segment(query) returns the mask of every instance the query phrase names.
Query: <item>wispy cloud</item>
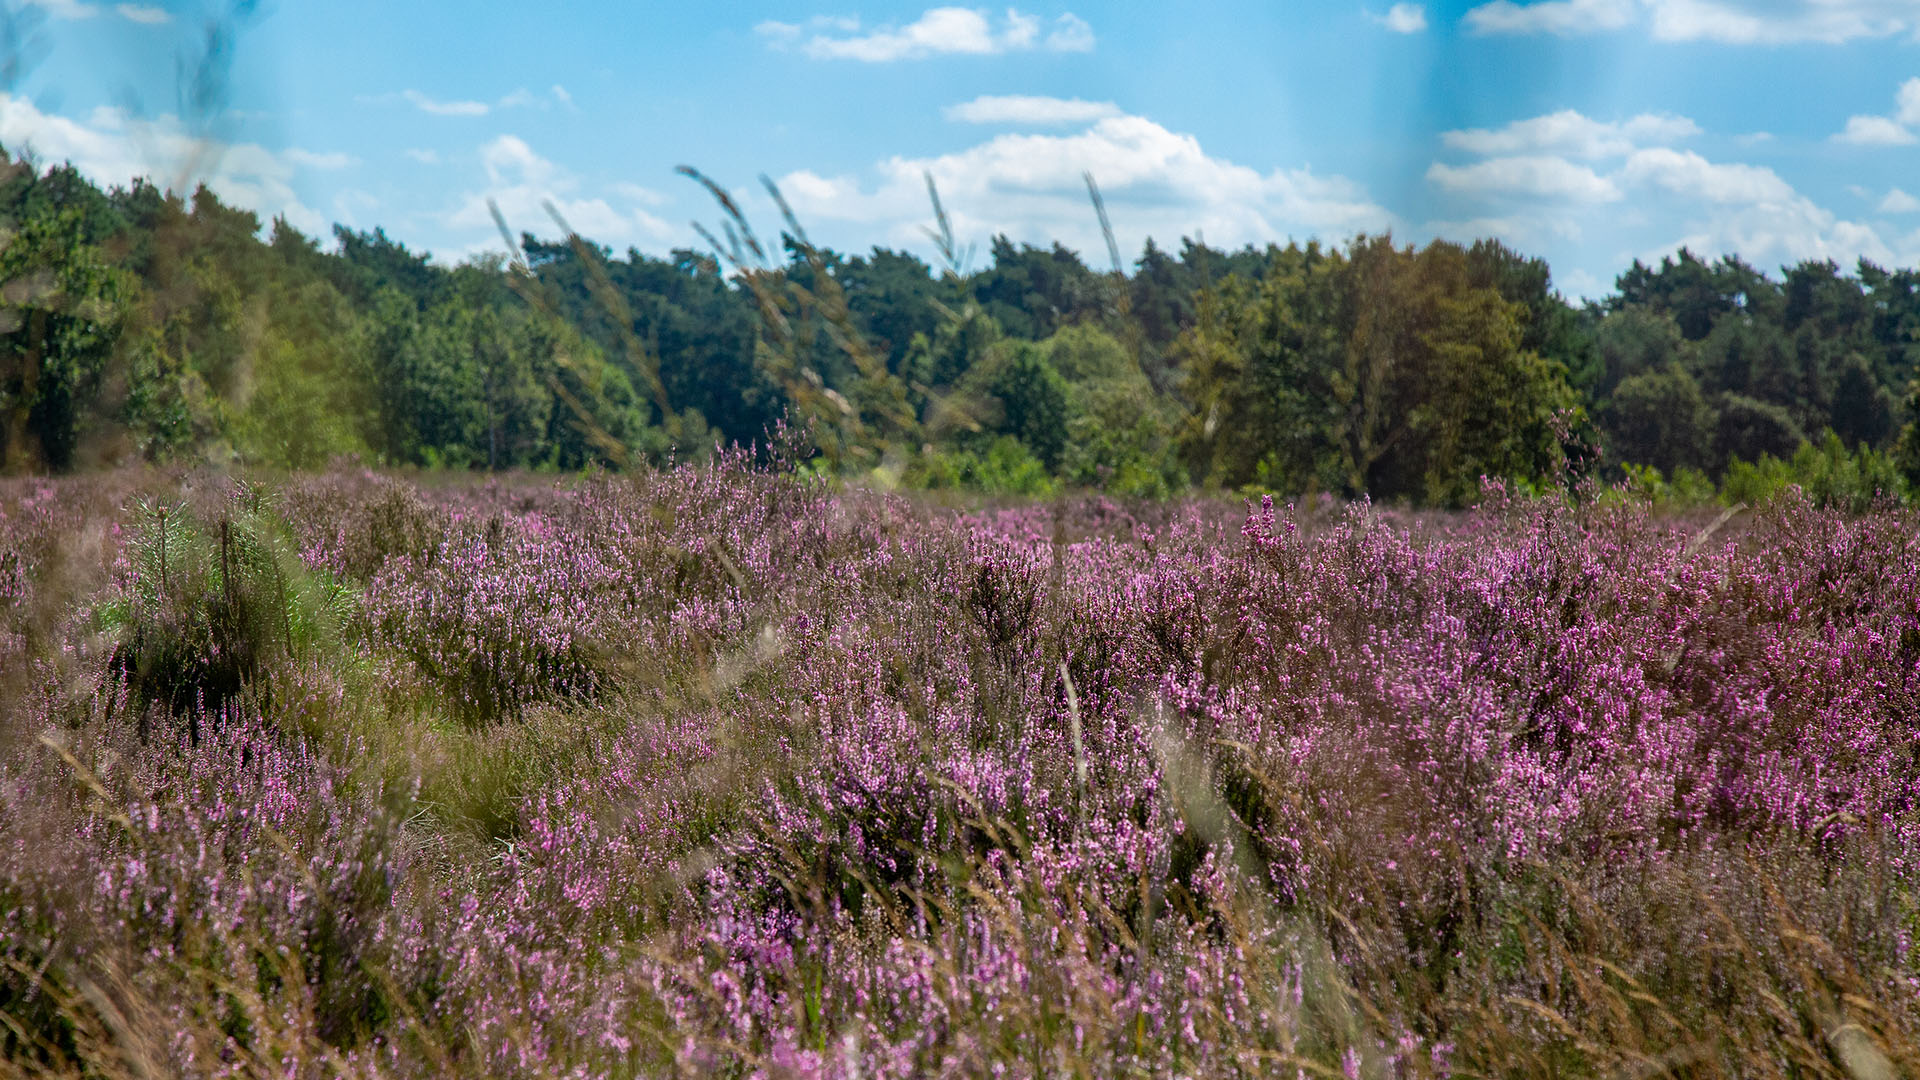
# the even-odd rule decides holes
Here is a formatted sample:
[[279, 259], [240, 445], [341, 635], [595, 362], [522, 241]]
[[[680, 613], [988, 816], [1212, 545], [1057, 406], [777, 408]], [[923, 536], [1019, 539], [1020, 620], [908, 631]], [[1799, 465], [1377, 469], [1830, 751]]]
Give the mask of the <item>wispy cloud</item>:
[[984, 95], [967, 102], [948, 106], [943, 111], [943, 116], [950, 121], [978, 124], [997, 124], [1017, 126], [1054, 126], [1083, 125], [1103, 118], [1121, 115], [1121, 111], [1115, 103], [1025, 95]]
[[436, 150], [428, 148], [409, 148], [404, 151], [404, 155], [408, 158], [419, 163], [429, 165], [438, 165], [441, 161], [441, 157]]
[[1368, 18], [1393, 32], [1403, 34], [1413, 34], [1422, 32], [1428, 28], [1428, 22], [1424, 6], [1420, 3], [1395, 3], [1384, 15], [1375, 15], [1368, 12]]
[[1545, 33], [1564, 36], [1619, 29], [1631, 24], [1637, 13], [1636, 0], [1547, 0], [1521, 5], [1507, 0], [1494, 1], [1469, 10], [1464, 17], [1465, 24], [1472, 32], [1480, 34], [1534, 34]]
[[282, 153], [287, 161], [295, 165], [320, 170], [341, 170], [357, 164], [357, 159], [343, 152], [316, 152], [298, 148], [290, 148]]
[[1061, 14], [1047, 24], [1039, 17], [1009, 8], [997, 19], [985, 9], [936, 6], [910, 23], [867, 28], [858, 17], [820, 16], [799, 24], [770, 20], [757, 24], [755, 31], [774, 48], [793, 49], [815, 59], [845, 59], [876, 63], [925, 58], [938, 55], [991, 55], [1021, 51], [1090, 52], [1096, 43], [1091, 25], [1072, 13]]
[[401, 97], [420, 111], [437, 116], [479, 117], [487, 115], [491, 110], [486, 102], [468, 100], [446, 101], [435, 99], [415, 89], [408, 89], [401, 92]]
[[548, 109], [558, 105], [570, 109], [574, 108], [572, 97], [563, 86], [555, 84], [545, 93], [537, 93], [523, 86], [510, 91], [491, 103], [477, 100], [443, 101], [432, 98], [416, 90], [407, 90], [398, 95], [385, 95], [360, 99], [366, 101], [387, 101], [402, 100], [429, 114], [445, 116], [487, 116], [495, 110], [531, 108]]
[[1920, 12], [1911, 0], [1786, 0], [1765, 4], [1731, 0], [1537, 0], [1528, 4], [1509, 0], [1493, 0], [1469, 10], [1463, 20], [1472, 32], [1484, 34], [1550, 34], [1570, 36], [1617, 30], [1641, 24], [1652, 39], [1664, 42], [1709, 42], [1738, 45], [1837, 44], [1860, 39], [1883, 38], [1916, 31], [1920, 24]]
[[1069, 12], [1058, 16], [1043, 43], [1046, 49], [1055, 52], [1091, 52], [1095, 45], [1095, 37], [1091, 24]]
[[389, 103], [404, 102], [429, 115], [449, 117], [481, 117], [489, 115], [497, 109], [550, 108], [556, 104], [571, 109], [573, 105], [572, 97], [562, 86], [555, 84], [545, 93], [536, 93], [524, 87], [514, 89], [493, 102], [472, 99], [464, 100], [441, 100], [416, 89], [407, 89], [395, 94], [361, 96], [358, 100], [369, 103]]
[[1645, 0], [1649, 11], [1651, 36], [1660, 41], [1706, 41], [1726, 44], [1769, 45], [1808, 43], [1838, 44], [1857, 39], [1889, 37], [1915, 28], [1916, 6], [1909, 0], [1793, 0], [1789, 3], [1760, 5], [1724, 0]]
[[383, 206], [379, 199], [371, 193], [357, 189], [346, 189], [337, 194], [332, 201], [332, 205], [336, 219], [351, 228], [362, 228], [363, 216], [369, 216]]
[[129, 21], [144, 25], [161, 25], [171, 22], [172, 15], [163, 8], [129, 3], [116, 4], [115, 10], [118, 15]]
[[637, 204], [649, 206], [663, 206], [671, 200], [664, 193], [629, 181], [619, 181], [611, 185], [611, 191]]
[[[25, 6], [37, 8], [51, 18], [62, 20], [83, 20], [95, 18], [108, 10], [100, 5], [79, 0], [23, 0]], [[144, 25], [162, 25], [172, 21], [171, 13], [160, 7], [134, 3], [117, 3], [111, 9], [112, 13], [128, 21]]]
[[97, 5], [83, 2], [79, 0], [25, 0], [26, 6], [38, 8], [52, 18], [67, 20], [89, 19], [100, 14], [102, 9]]

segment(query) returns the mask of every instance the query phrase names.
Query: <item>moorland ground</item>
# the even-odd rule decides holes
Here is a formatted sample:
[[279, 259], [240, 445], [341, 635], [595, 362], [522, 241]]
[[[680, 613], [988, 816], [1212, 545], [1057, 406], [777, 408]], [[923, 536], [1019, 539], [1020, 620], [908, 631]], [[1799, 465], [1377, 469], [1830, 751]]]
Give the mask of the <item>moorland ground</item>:
[[1473, 513], [1419, 516], [1361, 505], [1108, 501], [960, 506], [847, 490], [725, 454], [712, 463], [616, 476], [442, 481], [344, 470], [246, 484], [214, 473], [115, 472], [0, 487], [0, 1075], [124, 1076], [1184, 1075], [1890, 1077], [1920, 1069], [1920, 912], [1913, 876], [1920, 850], [1920, 544], [1913, 510], [1823, 511], [1795, 492], [1731, 517], [1659, 515], [1629, 498], [1521, 500], [1491, 490]]

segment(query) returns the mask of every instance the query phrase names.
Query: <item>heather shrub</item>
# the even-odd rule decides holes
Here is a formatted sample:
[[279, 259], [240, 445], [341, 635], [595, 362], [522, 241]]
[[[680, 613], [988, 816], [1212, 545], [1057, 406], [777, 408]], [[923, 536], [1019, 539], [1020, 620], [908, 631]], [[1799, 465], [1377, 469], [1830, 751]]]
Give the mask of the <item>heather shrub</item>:
[[36, 565], [43, 556], [29, 523], [17, 520], [22, 511], [31, 512], [31, 506], [14, 505], [12, 513], [0, 517], [0, 656], [17, 664], [24, 661], [30, 647], [28, 636], [34, 621], [29, 614], [34, 598], [34, 580]]
[[[387, 951], [399, 873], [392, 825], [378, 791], [344, 791], [337, 770], [253, 719], [233, 713], [196, 736], [171, 720], [139, 737], [127, 724], [105, 723], [65, 746], [48, 739], [43, 753], [4, 774], [5, 968], [0, 970], [0, 1000], [10, 1015], [56, 1014], [59, 1023], [10, 1031], [8, 1057], [63, 1072], [62, 1062], [92, 1062], [116, 1070], [191, 1073], [224, 1061], [236, 1071], [277, 1043], [301, 1059], [355, 1046], [392, 1019], [381, 980], [404, 973]], [[44, 844], [48, 835], [95, 835], [84, 864], [70, 861], [79, 849]]]
[[75, 626], [74, 599], [95, 595], [108, 581], [120, 542], [120, 527], [115, 520], [117, 509], [136, 496], [130, 477], [117, 474], [57, 484], [37, 479], [0, 480], [0, 662], [0, 685], [9, 693], [29, 693], [19, 678], [37, 664], [62, 661], [93, 649], [85, 631]]
[[501, 522], [479, 534], [451, 537], [426, 556], [394, 559], [368, 584], [368, 616], [377, 637], [409, 658], [445, 696], [448, 706], [459, 716], [476, 724], [513, 716], [534, 702], [591, 698], [600, 688], [605, 671], [603, 627], [617, 584], [591, 550], [552, 541], [537, 524], [510, 528]]
[[447, 509], [429, 504], [414, 488], [398, 480], [371, 474], [329, 478], [293, 485], [288, 492], [286, 514], [300, 538], [303, 554], [324, 562], [325, 568], [343, 580], [369, 581], [394, 557], [430, 560], [453, 526]]
[[1034, 639], [1041, 577], [1036, 561], [1028, 552], [986, 537], [973, 551], [966, 570], [966, 612], [979, 629], [991, 654], [1011, 668]]
[[[358, 601], [287, 649], [269, 624], [238, 694], [145, 710], [118, 645], [91, 647], [88, 619], [34, 615], [18, 693], [0, 705], [0, 988], [8, 1066], [30, 1074], [700, 1075], [1493, 1075], [1894, 1076], [1920, 1065], [1915, 716], [1920, 710], [1920, 533], [1910, 512], [1877, 505], [1855, 514], [1791, 487], [1755, 509], [1663, 511], [1644, 498], [1538, 499], [1489, 484], [1476, 512], [1426, 516], [1362, 504], [949, 503], [830, 488], [738, 454], [698, 465], [561, 481], [516, 476], [432, 487], [347, 472], [291, 482], [277, 544], [309, 582], [354, 581]], [[122, 545], [48, 577], [63, 489], [0, 498], [36, 611], [59, 589], [79, 616], [140, 595], [158, 523], [129, 493], [189, 504], [180, 638], [217, 657], [218, 523], [248, 504], [153, 478], [74, 492], [81, 506], [119, 494]], [[271, 565], [232, 570], [233, 584], [273, 598]]]

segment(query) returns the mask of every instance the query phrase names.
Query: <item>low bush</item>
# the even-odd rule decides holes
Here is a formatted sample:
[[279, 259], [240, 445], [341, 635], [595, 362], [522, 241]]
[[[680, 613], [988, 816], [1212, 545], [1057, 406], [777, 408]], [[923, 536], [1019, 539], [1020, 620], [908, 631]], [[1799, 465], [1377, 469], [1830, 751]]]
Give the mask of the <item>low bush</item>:
[[156, 702], [176, 714], [218, 713], [245, 691], [263, 689], [272, 668], [322, 649], [337, 649], [354, 608], [352, 593], [325, 573], [312, 571], [297, 556], [269, 494], [242, 484], [220, 503], [213, 520], [205, 520], [186, 503], [144, 498], [132, 514], [134, 533], [126, 549], [122, 572], [109, 596], [94, 608], [95, 626], [115, 640], [110, 667], [125, 681], [138, 706]]
[[[27, 1076], [1125, 1075], [1888, 1077], [1920, 1068], [1919, 862], [1920, 532], [1913, 511], [1878, 502], [1857, 513], [1791, 484], [1745, 514], [1657, 508], [1650, 498], [1540, 499], [1489, 488], [1479, 511], [1427, 516], [1363, 505], [1083, 500], [967, 508], [826, 487], [738, 459], [631, 476], [407, 487], [352, 472], [295, 481], [283, 530], [270, 500], [144, 477], [96, 571], [46, 572], [63, 517], [0, 498], [27, 595], [95, 583], [66, 602], [97, 619], [40, 622], [1, 708], [0, 1061]], [[315, 590], [368, 574], [351, 611]]]

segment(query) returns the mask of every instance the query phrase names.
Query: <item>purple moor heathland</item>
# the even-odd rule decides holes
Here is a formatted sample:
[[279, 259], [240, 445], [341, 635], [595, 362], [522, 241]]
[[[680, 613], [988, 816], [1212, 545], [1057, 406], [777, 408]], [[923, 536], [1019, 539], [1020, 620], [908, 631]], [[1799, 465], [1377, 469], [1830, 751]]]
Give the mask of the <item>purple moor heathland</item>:
[[0, 1076], [1796, 1076], [1880, 1080], [1920, 1070], [1920, 540], [1913, 512], [1826, 513], [1793, 496], [1726, 521], [1661, 517], [1618, 497], [1573, 504], [1500, 499], [1466, 516], [1414, 517], [1366, 507], [1103, 502], [961, 510], [826, 486], [724, 455], [716, 464], [580, 481], [418, 482], [348, 471], [253, 488], [207, 474], [113, 474], [0, 488]]

